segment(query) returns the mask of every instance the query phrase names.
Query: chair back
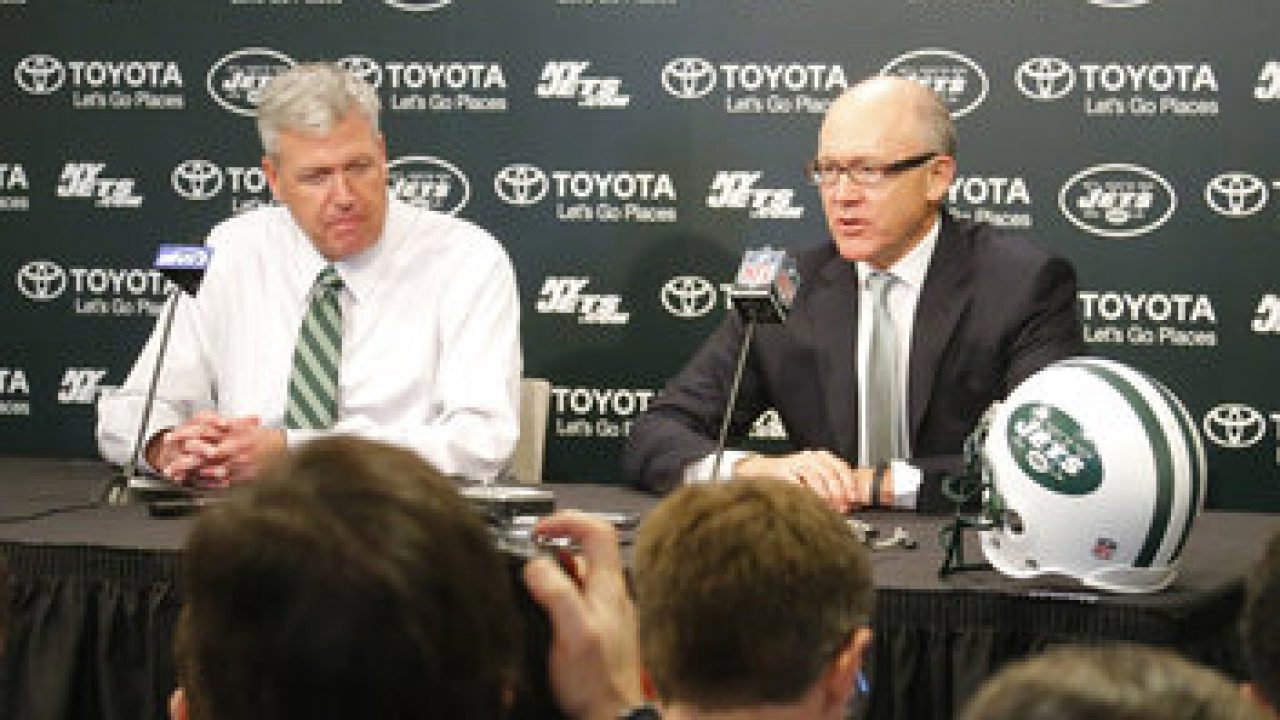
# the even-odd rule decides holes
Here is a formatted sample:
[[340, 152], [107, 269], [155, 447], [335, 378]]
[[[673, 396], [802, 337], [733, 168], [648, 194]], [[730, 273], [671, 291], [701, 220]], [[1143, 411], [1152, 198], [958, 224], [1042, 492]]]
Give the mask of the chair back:
[[519, 436], [512, 460], [510, 475], [516, 482], [523, 484], [538, 484], [542, 482], [542, 476], [551, 389], [551, 382], [542, 378], [522, 378], [520, 384]]

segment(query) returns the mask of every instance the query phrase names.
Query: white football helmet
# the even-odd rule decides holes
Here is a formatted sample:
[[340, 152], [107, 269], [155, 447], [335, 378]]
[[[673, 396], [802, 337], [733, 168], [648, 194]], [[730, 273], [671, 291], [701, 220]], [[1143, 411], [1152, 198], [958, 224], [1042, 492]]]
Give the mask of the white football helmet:
[[1115, 361], [1083, 357], [1059, 361], [1026, 378], [994, 412], [981, 453], [986, 493], [986, 515], [993, 526], [980, 532], [981, 546], [988, 561], [1003, 574], [1023, 578], [1053, 573], [1073, 577], [1089, 587], [1118, 592], [1153, 592], [1165, 588], [1175, 579], [1180, 555], [1206, 494], [1206, 461], [1195, 423], [1177, 398], [1165, 386], [1139, 371]]

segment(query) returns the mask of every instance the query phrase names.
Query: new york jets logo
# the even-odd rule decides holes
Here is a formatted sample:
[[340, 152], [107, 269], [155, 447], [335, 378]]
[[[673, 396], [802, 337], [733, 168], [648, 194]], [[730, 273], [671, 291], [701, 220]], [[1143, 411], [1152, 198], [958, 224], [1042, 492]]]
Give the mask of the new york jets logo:
[[1101, 485], [1103, 478], [1103, 468], [1096, 448], [1075, 420], [1057, 408], [1040, 403], [1028, 403], [1017, 408], [1011, 413], [1007, 431], [1008, 448], [1021, 470], [1039, 485], [1054, 492], [1077, 496], [1089, 494]]

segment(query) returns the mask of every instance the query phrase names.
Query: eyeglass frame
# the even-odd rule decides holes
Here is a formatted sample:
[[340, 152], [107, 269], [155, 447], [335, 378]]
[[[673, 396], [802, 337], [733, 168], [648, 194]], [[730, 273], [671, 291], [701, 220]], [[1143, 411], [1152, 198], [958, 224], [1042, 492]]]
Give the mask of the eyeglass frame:
[[[937, 151], [927, 151], [898, 161], [877, 165], [834, 165], [825, 169], [819, 169], [817, 159], [812, 160], [805, 168], [810, 183], [820, 188], [828, 189], [837, 187], [842, 179], [857, 187], [873, 187], [878, 186], [897, 174], [922, 166], [933, 159], [945, 154]], [[834, 171], [833, 180], [825, 181], [819, 176]], [[854, 173], [870, 173], [869, 177], [857, 178]]]

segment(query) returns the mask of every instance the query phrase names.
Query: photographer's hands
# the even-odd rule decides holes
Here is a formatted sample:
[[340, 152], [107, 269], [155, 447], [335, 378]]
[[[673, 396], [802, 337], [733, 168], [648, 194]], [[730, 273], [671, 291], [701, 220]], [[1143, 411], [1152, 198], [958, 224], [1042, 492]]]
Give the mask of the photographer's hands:
[[524, 580], [536, 602], [547, 611], [553, 633], [548, 664], [551, 686], [562, 711], [576, 720], [614, 720], [627, 708], [642, 702], [643, 696], [635, 614], [623, 574], [616, 532], [607, 522], [573, 511], [564, 511], [541, 520], [533, 529], [537, 536], [568, 538], [581, 547], [580, 556], [564, 551], [556, 560], [540, 555], [525, 565]]

